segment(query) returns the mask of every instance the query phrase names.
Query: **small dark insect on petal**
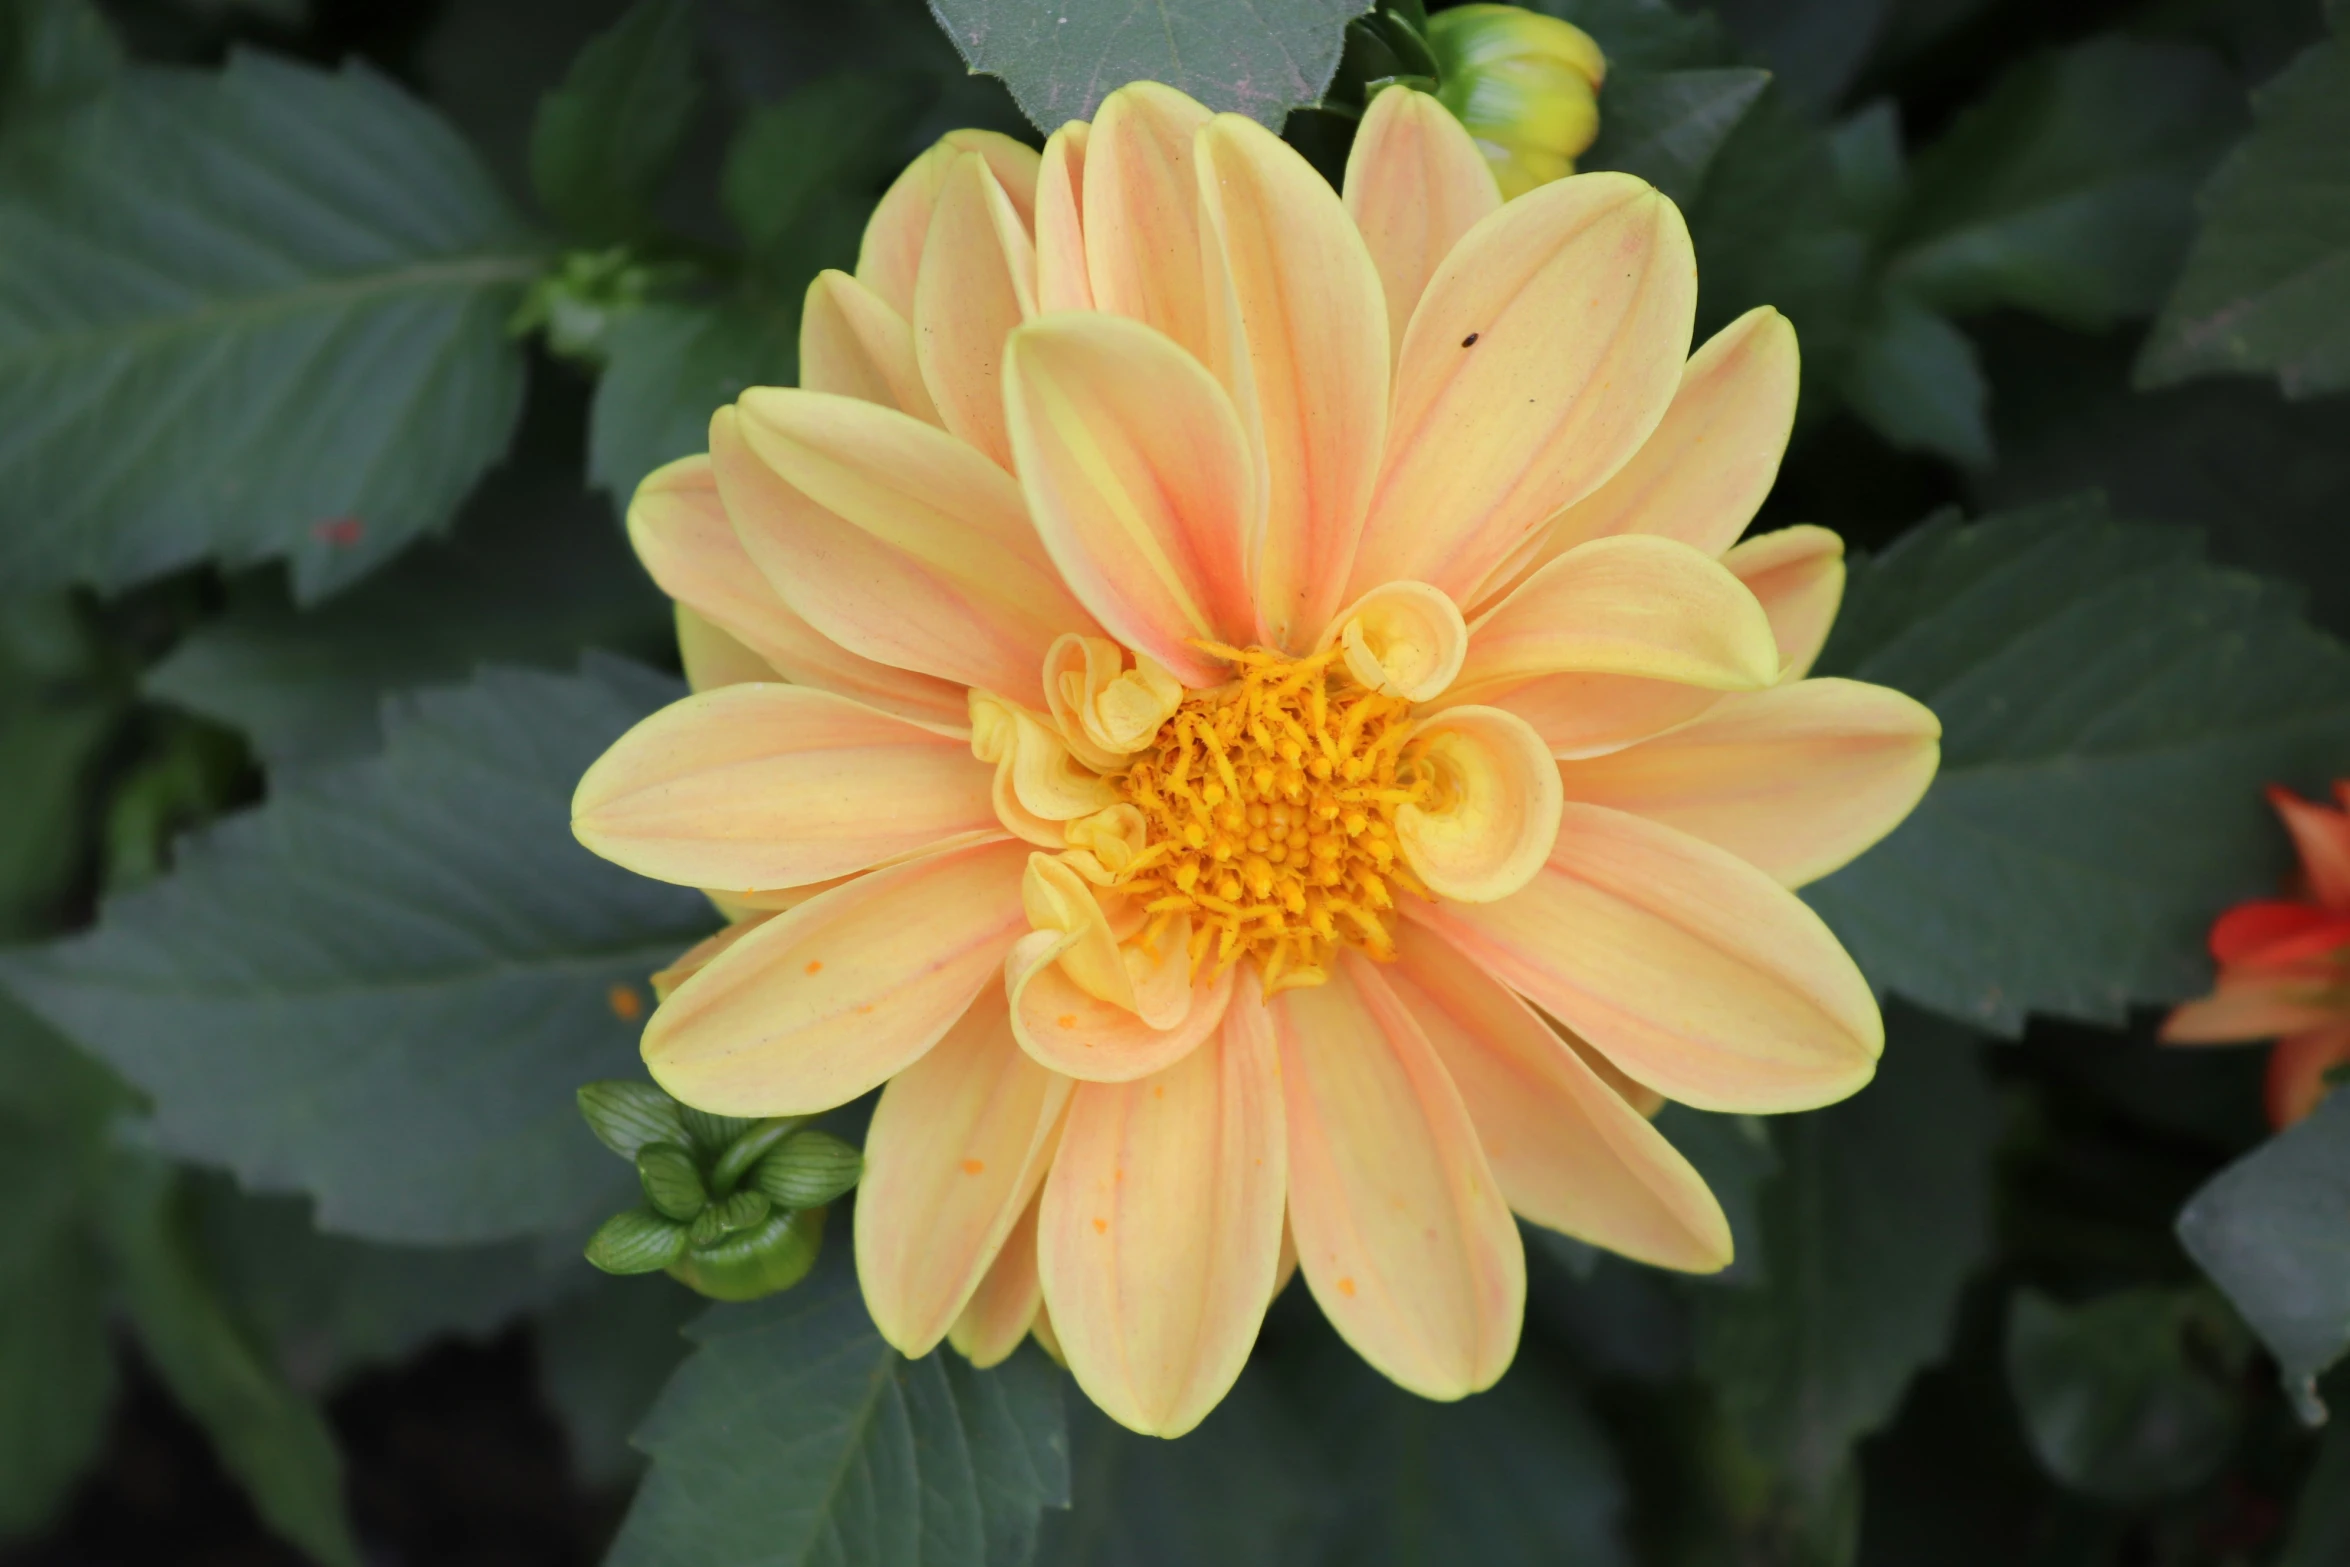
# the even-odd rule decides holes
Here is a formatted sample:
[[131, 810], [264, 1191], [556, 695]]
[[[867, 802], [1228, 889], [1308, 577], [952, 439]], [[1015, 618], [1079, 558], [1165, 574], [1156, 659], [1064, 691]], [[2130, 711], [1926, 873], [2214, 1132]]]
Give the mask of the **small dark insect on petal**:
[[1480, 333], [1472, 331], [1462, 340], [1461, 347], [1466, 348], [1473, 346], [1479, 339]]

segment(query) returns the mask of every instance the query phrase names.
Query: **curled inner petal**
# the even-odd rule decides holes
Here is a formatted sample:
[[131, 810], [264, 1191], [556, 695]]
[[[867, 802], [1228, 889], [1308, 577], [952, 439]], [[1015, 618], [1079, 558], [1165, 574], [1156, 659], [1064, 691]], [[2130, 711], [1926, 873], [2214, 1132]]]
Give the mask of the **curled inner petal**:
[[1427, 584], [1402, 580], [1371, 591], [1338, 617], [1329, 638], [1343, 647], [1347, 669], [1361, 685], [1384, 695], [1421, 703], [1440, 695], [1459, 673], [1468, 649], [1469, 631], [1458, 609], [1449, 597]]
[[1407, 770], [1433, 784], [1428, 800], [1401, 805], [1394, 822], [1406, 863], [1432, 893], [1463, 902], [1489, 903], [1522, 889], [1544, 865], [1556, 837], [1562, 805], [1559, 771], [1544, 741], [1522, 718], [1494, 707], [1465, 707], [1448, 710], [1423, 725], [1406, 750]]

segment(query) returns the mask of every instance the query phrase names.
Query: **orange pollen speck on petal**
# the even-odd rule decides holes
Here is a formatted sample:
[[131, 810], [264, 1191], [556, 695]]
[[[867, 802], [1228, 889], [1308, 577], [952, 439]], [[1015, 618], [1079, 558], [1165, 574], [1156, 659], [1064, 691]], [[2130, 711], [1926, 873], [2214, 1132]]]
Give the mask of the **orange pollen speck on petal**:
[[631, 1023], [641, 1020], [645, 1012], [645, 1005], [642, 995], [635, 987], [625, 983], [614, 983], [607, 992], [607, 1003], [613, 1014], [621, 1021]]
[[964, 1173], [969, 1176], [976, 1176], [983, 1173], [985, 1169], [984, 1161], [977, 1159], [966, 1159], [961, 1162], [961, 1167]]
[[1339, 1278], [1335, 1287], [1344, 1295], [1350, 1298], [1354, 1297], [1356, 1293], [1356, 1286], [1352, 1276]]
[[1096, 1217], [1091, 1220], [1093, 1227], [1097, 1233], [1106, 1233], [1108, 1226], [1108, 1221], [1104, 1218]]
[[821, 971], [824, 965], [821, 960], [811, 960], [805, 965], [804, 972], [809, 975], [813, 975]]
[[1182, 914], [1191, 919], [1190, 964], [1195, 975], [1254, 957], [1269, 992], [1324, 982], [1331, 952], [1340, 942], [1359, 946], [1382, 962], [1393, 957], [1394, 890], [1428, 894], [1403, 863], [1394, 818], [1401, 806], [1438, 804], [1439, 782], [1407, 756], [1412, 704], [1363, 688], [1347, 673], [1340, 647], [1302, 659], [1263, 649], [1197, 644], [1235, 668], [1231, 682], [1190, 695], [1162, 726], [1152, 744], [1109, 781], [1145, 817], [1145, 844], [1118, 883], [1153, 916], [1152, 935]]

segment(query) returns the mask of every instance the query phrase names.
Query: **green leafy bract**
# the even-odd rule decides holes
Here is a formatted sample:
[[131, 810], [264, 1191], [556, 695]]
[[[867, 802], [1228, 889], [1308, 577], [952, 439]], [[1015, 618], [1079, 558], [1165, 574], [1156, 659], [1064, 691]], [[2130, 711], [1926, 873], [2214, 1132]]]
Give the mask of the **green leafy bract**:
[[1062, 0], [930, 0], [931, 9], [973, 71], [999, 76], [1032, 122], [1047, 132], [1072, 119], [1090, 119], [1106, 94], [1135, 80], [1158, 81], [1187, 93], [1213, 110], [1239, 112], [1277, 131], [1290, 109], [1317, 101], [1339, 67], [1345, 23], [1371, 8], [1364, 0], [1204, 0], [1139, 7], [1067, 4]]
[[504, 325], [540, 255], [476, 159], [437, 117], [362, 65], [334, 73], [240, 53], [218, 74], [142, 68], [72, 117], [18, 142], [0, 164], [0, 509], [0, 573], [19, 585], [76, 581], [113, 589], [207, 557], [232, 565], [285, 557], [306, 600], [348, 582], [444, 520], [504, 445], [521, 397], [521, 358]]
[[2273, 780], [2310, 788], [2350, 755], [2350, 652], [2303, 623], [2291, 589], [2203, 563], [2192, 532], [2118, 524], [2093, 497], [1995, 516], [1968, 527], [1949, 517], [1926, 523], [1856, 570], [1819, 672], [1891, 685], [1928, 704], [1944, 724], [1942, 768], [1922, 804], [1882, 845], [1805, 892], [1876, 986], [1998, 1031], [2015, 1032], [2031, 1010], [2118, 1023], [2129, 1005], [2182, 999], [2208, 983], [2203, 937], [2216, 910], [2269, 889], [2282, 866], [2283, 841], [2260, 791]]
[[701, 95], [694, 69], [694, 16], [685, 0], [640, 0], [618, 22], [585, 45], [573, 61], [562, 85], [541, 99], [531, 132], [530, 161], [532, 183], [541, 206], [566, 232], [592, 244], [641, 239], [651, 226], [649, 209], [659, 183], [674, 160]]
[[584, 1228], [626, 1198], [629, 1176], [581, 1125], [571, 1096], [580, 1080], [632, 1070], [643, 979], [716, 921], [697, 893], [648, 881], [592, 858], [570, 838], [566, 807], [577, 778], [607, 743], [676, 689], [637, 667], [600, 659], [575, 677], [490, 669], [465, 688], [427, 693], [391, 707], [382, 756], [311, 774], [183, 846], [176, 875], [109, 903], [95, 932], [0, 959], [0, 979], [155, 1100], [154, 1141], [169, 1153], [232, 1168], [250, 1188], [309, 1192], [322, 1226], [383, 1240], [456, 1244]]

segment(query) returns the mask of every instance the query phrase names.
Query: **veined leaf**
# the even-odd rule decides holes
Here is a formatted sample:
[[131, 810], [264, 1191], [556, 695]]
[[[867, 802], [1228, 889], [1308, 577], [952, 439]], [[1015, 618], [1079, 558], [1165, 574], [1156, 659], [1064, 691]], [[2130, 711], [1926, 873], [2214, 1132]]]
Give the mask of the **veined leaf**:
[[568, 232], [590, 242], [611, 243], [639, 237], [649, 225], [649, 204], [687, 131], [701, 92], [694, 72], [694, 13], [685, 0], [640, 0], [619, 21], [587, 43], [575, 57], [562, 85], [541, 99], [532, 130], [530, 153], [532, 183], [542, 207]]
[[2118, 1023], [2129, 1005], [2178, 1000], [2208, 983], [2204, 935], [2216, 910], [2273, 887], [2285, 844], [2260, 791], [2270, 781], [2312, 786], [2350, 754], [2350, 652], [2305, 624], [2292, 589], [2203, 563], [2194, 533], [2116, 523], [2093, 497], [2000, 515], [1966, 527], [1947, 517], [1918, 528], [1856, 571], [1819, 671], [1893, 686], [1928, 704], [1944, 724], [1942, 768], [1918, 810], [1878, 847], [1805, 892], [1877, 986], [1996, 1031], [2017, 1032], [2029, 1011]]
[[1719, 151], [1769, 84], [1770, 72], [1741, 67], [1655, 73], [1617, 71], [1606, 82], [1599, 138], [1576, 165], [1583, 170], [1621, 170], [1647, 180], [1679, 204], [1687, 205], [1696, 197]]
[[1972, 342], [1946, 318], [1894, 289], [1886, 289], [1863, 326], [1844, 375], [1844, 395], [1855, 413], [1895, 448], [1933, 453], [1971, 468], [1986, 468], [1994, 457], [1988, 419], [1989, 390]]
[[445, 519], [504, 445], [521, 397], [521, 359], [504, 323], [542, 256], [472, 154], [439, 118], [362, 65], [335, 73], [243, 53], [217, 74], [150, 68], [128, 72], [119, 88], [15, 148], [0, 169], [0, 574], [21, 585], [75, 581], [113, 589], [207, 557], [231, 565], [288, 559], [297, 597], [310, 600], [360, 575]]
[[797, 296], [787, 307], [739, 300], [716, 304], [655, 302], [617, 321], [607, 341], [608, 361], [599, 380], [590, 419], [589, 462], [590, 479], [623, 507], [645, 473], [677, 457], [707, 450], [710, 415], [752, 385], [791, 385], [797, 380]]
[[96, 931], [0, 959], [0, 976], [51, 1022], [105, 1059], [155, 1102], [154, 1139], [165, 1152], [233, 1169], [250, 1189], [309, 1192], [323, 1227], [383, 1240], [453, 1244], [580, 1229], [628, 1199], [631, 1179], [579, 1122], [572, 1095], [581, 1081], [636, 1071], [634, 1037], [649, 1000], [643, 979], [715, 922], [697, 893], [643, 880], [591, 857], [570, 838], [567, 803], [579, 776], [611, 738], [675, 692], [671, 682], [607, 659], [572, 677], [490, 669], [464, 688], [426, 693], [393, 706], [381, 756], [304, 776], [261, 806], [184, 843], [176, 875], [109, 902]]

